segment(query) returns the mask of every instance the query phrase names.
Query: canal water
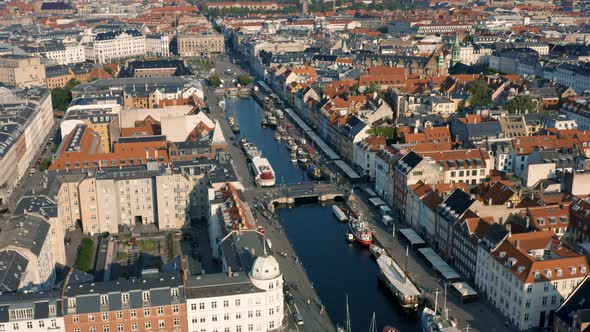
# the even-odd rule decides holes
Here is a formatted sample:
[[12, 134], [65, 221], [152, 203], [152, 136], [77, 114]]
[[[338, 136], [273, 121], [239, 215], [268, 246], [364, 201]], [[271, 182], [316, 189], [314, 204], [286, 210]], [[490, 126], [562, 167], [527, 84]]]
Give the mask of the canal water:
[[269, 128], [262, 128], [261, 123], [263, 116], [263, 110], [257, 102], [251, 98], [226, 98], [226, 111], [227, 115], [232, 116], [237, 120], [240, 126], [240, 132], [236, 137], [238, 142], [240, 138], [245, 138], [250, 142], [255, 144], [262, 153], [262, 157], [267, 158], [275, 172], [277, 185], [307, 182], [311, 181], [306, 172], [299, 164], [290, 162], [290, 153], [284, 141], [277, 141], [274, 136], [276, 132]]
[[[292, 206], [288, 208], [279, 208], [277, 212], [278, 218], [308, 274], [326, 309], [335, 324], [344, 325], [346, 314], [346, 297], [348, 293], [352, 327], [352, 331], [368, 331], [374, 311], [379, 332], [388, 324], [402, 331], [419, 331], [417, 319], [409, 319], [398, 306], [389, 290], [378, 280], [378, 268], [368, 249], [345, 241], [346, 224], [339, 223], [332, 213], [331, 205], [308, 204]], [[241, 132], [237, 137], [244, 137], [262, 150], [262, 156], [268, 158], [277, 176], [278, 184], [283, 182], [287, 184], [310, 181], [306, 173], [300, 166], [290, 164], [289, 154], [283, 142], [277, 142], [274, 138], [274, 131], [260, 127], [264, 110], [252, 99], [226, 99], [226, 108], [229, 115], [235, 117], [239, 123]]]

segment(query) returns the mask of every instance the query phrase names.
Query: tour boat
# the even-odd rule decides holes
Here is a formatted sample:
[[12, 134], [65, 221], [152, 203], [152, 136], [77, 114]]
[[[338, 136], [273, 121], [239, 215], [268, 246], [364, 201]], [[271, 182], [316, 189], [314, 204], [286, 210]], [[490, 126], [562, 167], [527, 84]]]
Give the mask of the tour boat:
[[250, 160], [261, 157], [261, 152], [257, 147], [252, 144], [248, 143], [248, 144], [244, 149], [247, 156], [249, 160]]
[[372, 243], [372, 233], [368, 226], [367, 226], [365, 222], [361, 221], [360, 218], [350, 218], [349, 225], [350, 231], [354, 237], [355, 241], [364, 246], [370, 246]]
[[269, 162], [266, 158], [257, 157], [257, 158], [252, 159], [252, 167], [255, 177], [256, 184], [261, 187], [267, 187], [274, 186], [276, 181], [275, 178], [275, 174]]

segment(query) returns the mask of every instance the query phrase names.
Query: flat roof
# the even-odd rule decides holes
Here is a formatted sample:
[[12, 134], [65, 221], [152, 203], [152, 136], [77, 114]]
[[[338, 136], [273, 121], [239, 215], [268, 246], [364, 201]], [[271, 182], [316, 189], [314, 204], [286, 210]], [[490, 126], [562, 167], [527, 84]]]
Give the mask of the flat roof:
[[453, 279], [459, 279], [460, 275], [452, 268], [431, 248], [421, 248], [417, 250], [431, 263], [434, 268], [442, 274], [444, 278], [448, 280]]
[[356, 180], [360, 179], [360, 177], [357, 172], [353, 170], [350, 166], [343, 161], [341, 160], [334, 160], [335, 164], [343, 171], [344, 171], [347, 176], [348, 177], [352, 180]]
[[425, 244], [425, 241], [413, 230], [409, 228], [405, 228], [399, 230], [406, 239], [410, 242], [412, 246], [417, 245], [421, 245]]
[[457, 283], [452, 283], [452, 286], [460, 293], [462, 297], [469, 296], [475, 296], [479, 294], [467, 283], [465, 282], [455, 282]]

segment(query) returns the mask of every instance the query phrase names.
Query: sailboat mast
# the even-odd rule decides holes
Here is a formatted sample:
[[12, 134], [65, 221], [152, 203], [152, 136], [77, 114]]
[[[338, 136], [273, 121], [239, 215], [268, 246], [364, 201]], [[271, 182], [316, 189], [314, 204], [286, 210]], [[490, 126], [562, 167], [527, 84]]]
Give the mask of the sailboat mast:
[[407, 276], [408, 264], [409, 246], [408, 245], [407, 247], [405, 259], [405, 263], [404, 278], [404, 284], [407, 280]]
[[375, 312], [373, 312], [371, 323], [369, 328], [369, 332], [376, 332], [376, 325], [375, 316]]
[[346, 294], [346, 332], [352, 332], [351, 326], [351, 322], [349, 309], [348, 298], [348, 294]]
[[438, 293], [440, 292], [437, 287], [435, 294], [435, 300], [434, 315], [435, 319], [437, 315], [437, 311], [438, 307], [437, 308], [438, 302]]

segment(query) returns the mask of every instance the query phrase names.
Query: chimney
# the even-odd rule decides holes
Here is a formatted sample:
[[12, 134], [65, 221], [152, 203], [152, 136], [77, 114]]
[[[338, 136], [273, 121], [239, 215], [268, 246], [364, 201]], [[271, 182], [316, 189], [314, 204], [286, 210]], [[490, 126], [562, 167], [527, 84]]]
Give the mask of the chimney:
[[154, 148], [155, 157], [154, 157], [157, 162], [158, 159], [158, 149], [156, 148]]
[[515, 247], [518, 249], [520, 249], [520, 240], [515, 240]]
[[228, 277], [231, 278], [232, 276], [232, 271], [231, 266], [228, 266]]
[[146, 161], [149, 160], [149, 152], [148, 148], [145, 148], [146, 156], [145, 155]]
[[488, 198], [488, 205], [491, 206], [492, 204], [492, 198]]

